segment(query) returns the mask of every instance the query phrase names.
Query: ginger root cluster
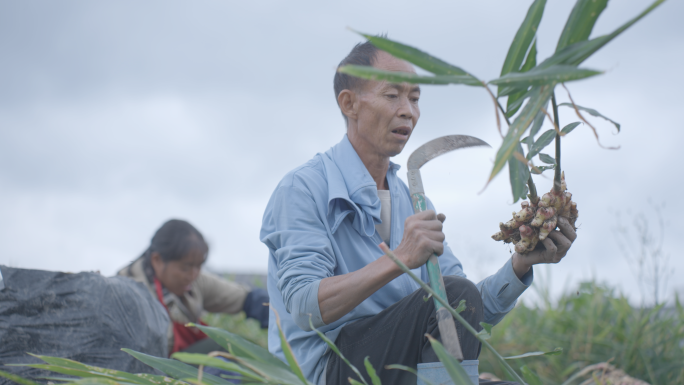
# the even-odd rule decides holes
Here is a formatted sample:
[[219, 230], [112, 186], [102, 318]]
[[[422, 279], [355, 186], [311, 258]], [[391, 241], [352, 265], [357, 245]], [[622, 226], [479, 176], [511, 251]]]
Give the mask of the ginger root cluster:
[[564, 217], [576, 229], [575, 224], [578, 216], [577, 203], [572, 201], [572, 194], [568, 192], [563, 171], [561, 178], [561, 187], [558, 192], [554, 189], [540, 197], [535, 197], [521, 203], [522, 209], [518, 212], [513, 212], [513, 218], [505, 223], [499, 223], [500, 231], [492, 236], [494, 240], [515, 244], [515, 252], [522, 254], [534, 250], [539, 241], [543, 241], [557, 226], [558, 217]]

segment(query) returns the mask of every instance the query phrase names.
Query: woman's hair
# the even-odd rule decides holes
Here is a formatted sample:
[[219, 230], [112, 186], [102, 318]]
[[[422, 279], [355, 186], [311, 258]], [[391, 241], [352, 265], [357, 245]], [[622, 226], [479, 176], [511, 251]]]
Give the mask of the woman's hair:
[[181, 259], [193, 250], [207, 256], [209, 248], [201, 233], [187, 221], [172, 219], [162, 225], [155, 233], [148, 248], [141, 257], [149, 261], [153, 252], [158, 252], [164, 262], [177, 261]]

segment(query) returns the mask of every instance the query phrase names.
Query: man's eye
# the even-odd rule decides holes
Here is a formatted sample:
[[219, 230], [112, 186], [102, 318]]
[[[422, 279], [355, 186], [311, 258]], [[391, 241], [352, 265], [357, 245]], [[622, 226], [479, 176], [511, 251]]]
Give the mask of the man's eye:
[[399, 97], [397, 96], [399, 95], [390, 94], [386, 95], [388, 98], [392, 98], [393, 99]]
[[411, 100], [413, 101], [411, 102], [418, 103], [419, 99], [420, 98], [412, 98]]

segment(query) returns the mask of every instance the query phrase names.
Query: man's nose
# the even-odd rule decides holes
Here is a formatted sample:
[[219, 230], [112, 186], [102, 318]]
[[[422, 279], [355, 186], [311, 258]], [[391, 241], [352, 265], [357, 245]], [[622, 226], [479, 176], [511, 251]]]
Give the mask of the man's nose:
[[402, 97], [401, 102], [397, 111], [398, 116], [405, 119], [412, 119], [414, 114], [413, 108], [414, 108], [411, 102], [408, 97]]

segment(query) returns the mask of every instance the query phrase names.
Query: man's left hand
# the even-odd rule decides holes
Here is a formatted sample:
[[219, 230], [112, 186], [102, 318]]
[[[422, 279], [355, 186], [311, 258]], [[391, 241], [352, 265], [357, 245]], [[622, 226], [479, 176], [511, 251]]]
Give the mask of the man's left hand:
[[572, 225], [564, 217], [559, 217], [557, 225], [560, 230], [553, 230], [533, 251], [523, 254], [514, 253], [512, 259], [512, 263], [514, 271], [519, 278], [526, 274], [533, 265], [545, 263], [559, 263], [566, 254], [577, 237], [577, 235]]

